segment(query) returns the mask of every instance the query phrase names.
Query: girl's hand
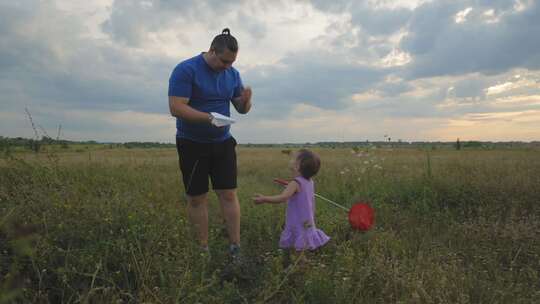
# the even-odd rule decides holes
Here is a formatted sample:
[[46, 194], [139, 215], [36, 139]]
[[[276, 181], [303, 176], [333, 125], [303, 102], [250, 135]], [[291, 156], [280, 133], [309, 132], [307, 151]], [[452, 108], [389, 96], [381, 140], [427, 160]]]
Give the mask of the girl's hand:
[[267, 201], [265, 196], [264, 196], [260, 194], [256, 194], [253, 198], [254, 203], [257, 204], [262, 204], [266, 202]]

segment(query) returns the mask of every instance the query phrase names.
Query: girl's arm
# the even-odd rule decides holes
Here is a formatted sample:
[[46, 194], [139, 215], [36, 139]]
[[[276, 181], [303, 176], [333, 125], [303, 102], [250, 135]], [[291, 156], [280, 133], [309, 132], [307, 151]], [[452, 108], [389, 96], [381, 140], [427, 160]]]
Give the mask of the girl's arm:
[[285, 202], [299, 190], [299, 186], [298, 182], [294, 181], [295, 182], [292, 181], [288, 183], [288, 184], [281, 194], [270, 196], [265, 196], [260, 194], [256, 194], [256, 195], [253, 199], [256, 204], [271, 203], [276, 204]]

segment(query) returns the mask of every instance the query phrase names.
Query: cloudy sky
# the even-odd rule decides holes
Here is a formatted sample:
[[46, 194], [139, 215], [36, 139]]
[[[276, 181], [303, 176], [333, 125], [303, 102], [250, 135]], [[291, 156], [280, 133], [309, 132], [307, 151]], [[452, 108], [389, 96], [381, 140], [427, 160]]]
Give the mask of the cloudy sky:
[[240, 143], [262, 143], [384, 140], [386, 135], [396, 140], [460, 140], [525, 141], [540, 140], [540, 0], [332, 0], [272, 0], [146, 0], [142, 1], [110, 0], [22, 0], [16, 1], [0, 0], [0, 136], [34, 137], [34, 132], [25, 113], [25, 107], [30, 111], [40, 133], [47, 132], [52, 138], [57, 136], [58, 125], [62, 125], [61, 138], [73, 140], [173, 142], [175, 132], [174, 119], [168, 113], [167, 87], [171, 70], [181, 61], [208, 49], [211, 39], [225, 27], [239, 40], [240, 50], [235, 66], [241, 73], [244, 83], [253, 87], [253, 110], [247, 115], [232, 114], [239, 122], [233, 126], [233, 133]]

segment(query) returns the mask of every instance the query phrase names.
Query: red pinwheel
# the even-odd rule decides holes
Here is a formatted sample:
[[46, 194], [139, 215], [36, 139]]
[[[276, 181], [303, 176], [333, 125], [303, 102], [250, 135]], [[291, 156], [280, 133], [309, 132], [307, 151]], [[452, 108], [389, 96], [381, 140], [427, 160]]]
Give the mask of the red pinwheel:
[[[352, 228], [358, 230], [362, 231], [366, 231], [370, 229], [374, 224], [375, 212], [373, 208], [369, 206], [369, 204], [365, 202], [357, 202], [349, 209], [335, 202], [316, 193], [315, 192], [315, 197], [319, 198], [325, 201], [330, 203], [336, 207], [340, 208], [348, 212], [348, 216], [349, 222]], [[275, 178], [274, 182], [284, 186], [288, 184], [287, 180]]]

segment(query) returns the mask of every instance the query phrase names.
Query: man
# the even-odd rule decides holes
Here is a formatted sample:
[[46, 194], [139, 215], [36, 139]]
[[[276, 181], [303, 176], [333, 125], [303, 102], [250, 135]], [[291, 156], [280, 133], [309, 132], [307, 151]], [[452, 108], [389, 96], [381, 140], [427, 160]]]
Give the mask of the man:
[[232, 67], [238, 52], [238, 41], [231, 35], [229, 29], [225, 29], [214, 38], [208, 51], [179, 63], [171, 74], [168, 90], [170, 113], [177, 118], [177, 127], [176, 140], [184, 186], [187, 196], [187, 211], [189, 219], [197, 234], [202, 250], [208, 252], [208, 176], [218, 198], [222, 213], [225, 219], [230, 245], [230, 252], [233, 259], [239, 257], [240, 243], [240, 209], [236, 191], [237, 185], [236, 141], [231, 135], [229, 126], [217, 127], [211, 111], [230, 117], [230, 105], [231, 101], [238, 113], [245, 114], [250, 111], [252, 91], [249, 87], [244, 88], [238, 71]]

